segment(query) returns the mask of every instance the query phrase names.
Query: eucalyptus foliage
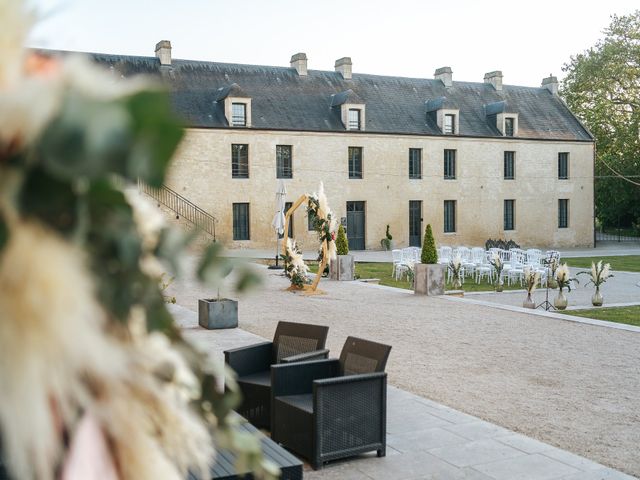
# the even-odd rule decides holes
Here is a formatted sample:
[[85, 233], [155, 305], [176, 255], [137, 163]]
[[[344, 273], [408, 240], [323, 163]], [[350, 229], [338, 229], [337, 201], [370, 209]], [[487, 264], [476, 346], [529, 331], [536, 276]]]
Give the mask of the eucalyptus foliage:
[[[273, 466], [262, 463], [257, 440], [236, 438], [227, 423], [227, 415], [240, 401], [231, 375], [227, 375], [227, 390], [220, 391], [217, 379], [224, 373], [204, 368], [207, 359], [183, 340], [166, 306], [159, 279], [143, 269], [144, 239], [134, 216], [134, 211], [122, 190], [141, 181], [157, 188], [163, 184], [170, 161], [184, 133], [178, 121], [171, 112], [168, 93], [157, 89], [146, 89], [111, 97], [90, 94], [70, 83], [60, 94], [61, 104], [34, 142], [0, 144], [0, 189], [12, 192], [12, 211], [23, 220], [41, 223], [85, 252], [93, 277], [99, 302], [116, 329], [126, 328], [133, 311], [142, 307], [146, 313], [148, 331], [165, 333], [177, 350], [183, 352], [201, 383], [201, 397], [196, 404], [203, 416], [215, 425], [221, 442], [240, 452], [240, 460], [246, 462], [260, 474], [275, 473]], [[194, 237], [167, 227], [162, 230], [153, 254], [172, 276], [179, 275], [177, 259]], [[198, 278], [215, 288], [234, 268], [233, 262], [221, 256], [221, 245], [214, 243], [204, 253], [198, 267]], [[0, 259], [11, 233], [11, 225], [0, 210]], [[240, 271], [236, 285], [237, 290], [245, 290], [258, 280], [248, 271]]]

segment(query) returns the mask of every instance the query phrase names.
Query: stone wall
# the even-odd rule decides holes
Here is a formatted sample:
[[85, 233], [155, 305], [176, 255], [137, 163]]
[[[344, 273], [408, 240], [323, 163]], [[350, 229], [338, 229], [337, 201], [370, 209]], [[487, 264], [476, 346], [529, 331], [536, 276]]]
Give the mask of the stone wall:
[[[275, 210], [276, 170], [275, 145], [292, 145], [293, 161], [293, 179], [285, 180], [288, 192], [287, 201], [293, 202], [303, 193], [316, 191], [320, 180], [324, 182], [330, 206], [340, 218], [346, 216], [346, 201], [366, 201], [366, 244], [368, 249], [378, 249], [388, 223], [397, 248], [408, 245], [409, 200], [423, 201], [422, 232], [426, 223], [431, 223], [437, 244], [481, 246], [489, 238], [508, 238], [524, 246], [555, 247], [593, 246], [593, 144], [583, 142], [537, 141], [514, 138], [479, 139], [453, 136], [437, 137], [383, 135], [363, 132], [338, 133], [283, 132], [246, 129], [189, 129], [172, 165], [167, 185], [219, 219], [217, 227], [218, 238], [231, 248], [271, 248], [275, 239], [271, 224]], [[250, 202], [250, 241], [232, 241], [232, 206], [234, 202]], [[249, 144], [249, 179], [231, 179], [231, 147], [233, 143]], [[308, 232], [306, 213], [302, 207], [294, 214], [294, 235], [305, 248], [312, 249], [317, 245], [315, 232]], [[349, 146], [363, 146], [363, 180], [349, 180], [347, 152]], [[456, 233], [443, 233], [443, 200], [457, 200]], [[408, 179], [409, 148], [422, 148], [422, 180]], [[443, 180], [443, 149], [457, 149], [456, 180]], [[503, 203], [505, 199], [515, 199], [515, 230], [503, 232]], [[515, 151], [515, 180], [503, 180], [503, 159], [505, 150]], [[557, 180], [557, 160], [559, 152], [570, 152], [569, 180]], [[569, 228], [558, 229], [558, 198], [569, 198]]]

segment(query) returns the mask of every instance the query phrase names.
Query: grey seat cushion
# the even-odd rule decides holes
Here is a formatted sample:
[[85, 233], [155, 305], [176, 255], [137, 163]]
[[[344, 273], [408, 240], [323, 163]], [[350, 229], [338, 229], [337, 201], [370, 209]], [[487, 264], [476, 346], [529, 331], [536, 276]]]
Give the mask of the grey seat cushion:
[[238, 378], [238, 383], [259, 386], [270, 387], [271, 383], [270, 370], [267, 370], [244, 376]]
[[313, 412], [313, 394], [302, 394], [300, 395], [292, 395], [286, 396], [276, 397], [276, 402], [281, 402], [288, 405], [296, 408], [307, 413], [312, 414]]

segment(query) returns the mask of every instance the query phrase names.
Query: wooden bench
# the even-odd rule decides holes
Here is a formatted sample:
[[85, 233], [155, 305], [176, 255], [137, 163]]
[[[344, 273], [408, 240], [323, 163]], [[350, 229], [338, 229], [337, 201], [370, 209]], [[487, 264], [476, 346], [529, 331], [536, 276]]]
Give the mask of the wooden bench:
[[[236, 414], [241, 419], [241, 423], [237, 427], [240, 431], [249, 433], [260, 438], [264, 457], [280, 467], [281, 473], [280, 480], [302, 480], [303, 476], [303, 462], [297, 458], [286, 450], [278, 445], [269, 438], [263, 434], [238, 414]], [[211, 470], [211, 480], [253, 480], [254, 476], [248, 471], [236, 472], [235, 463], [236, 458], [234, 454], [225, 449], [218, 449], [216, 452], [216, 461]], [[195, 477], [190, 476], [190, 480]]]

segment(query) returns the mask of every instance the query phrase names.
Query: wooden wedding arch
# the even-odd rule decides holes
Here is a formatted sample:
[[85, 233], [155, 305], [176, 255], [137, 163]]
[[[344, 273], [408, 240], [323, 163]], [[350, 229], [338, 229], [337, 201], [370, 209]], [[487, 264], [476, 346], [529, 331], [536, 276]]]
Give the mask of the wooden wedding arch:
[[[321, 246], [323, 255], [322, 256], [322, 260], [319, 266], [315, 279], [311, 285], [305, 285], [303, 288], [304, 291], [312, 292], [316, 292], [317, 287], [323, 272], [328, 262], [328, 248], [326, 239], [324, 239]], [[285, 235], [288, 235], [290, 218], [297, 208], [306, 202], [308, 203], [310, 196], [309, 194], [302, 194], [288, 210], [285, 216], [285, 220], [284, 229]], [[287, 243], [286, 241], [281, 243], [283, 244], [282, 251], [283, 255], [287, 256]]]

